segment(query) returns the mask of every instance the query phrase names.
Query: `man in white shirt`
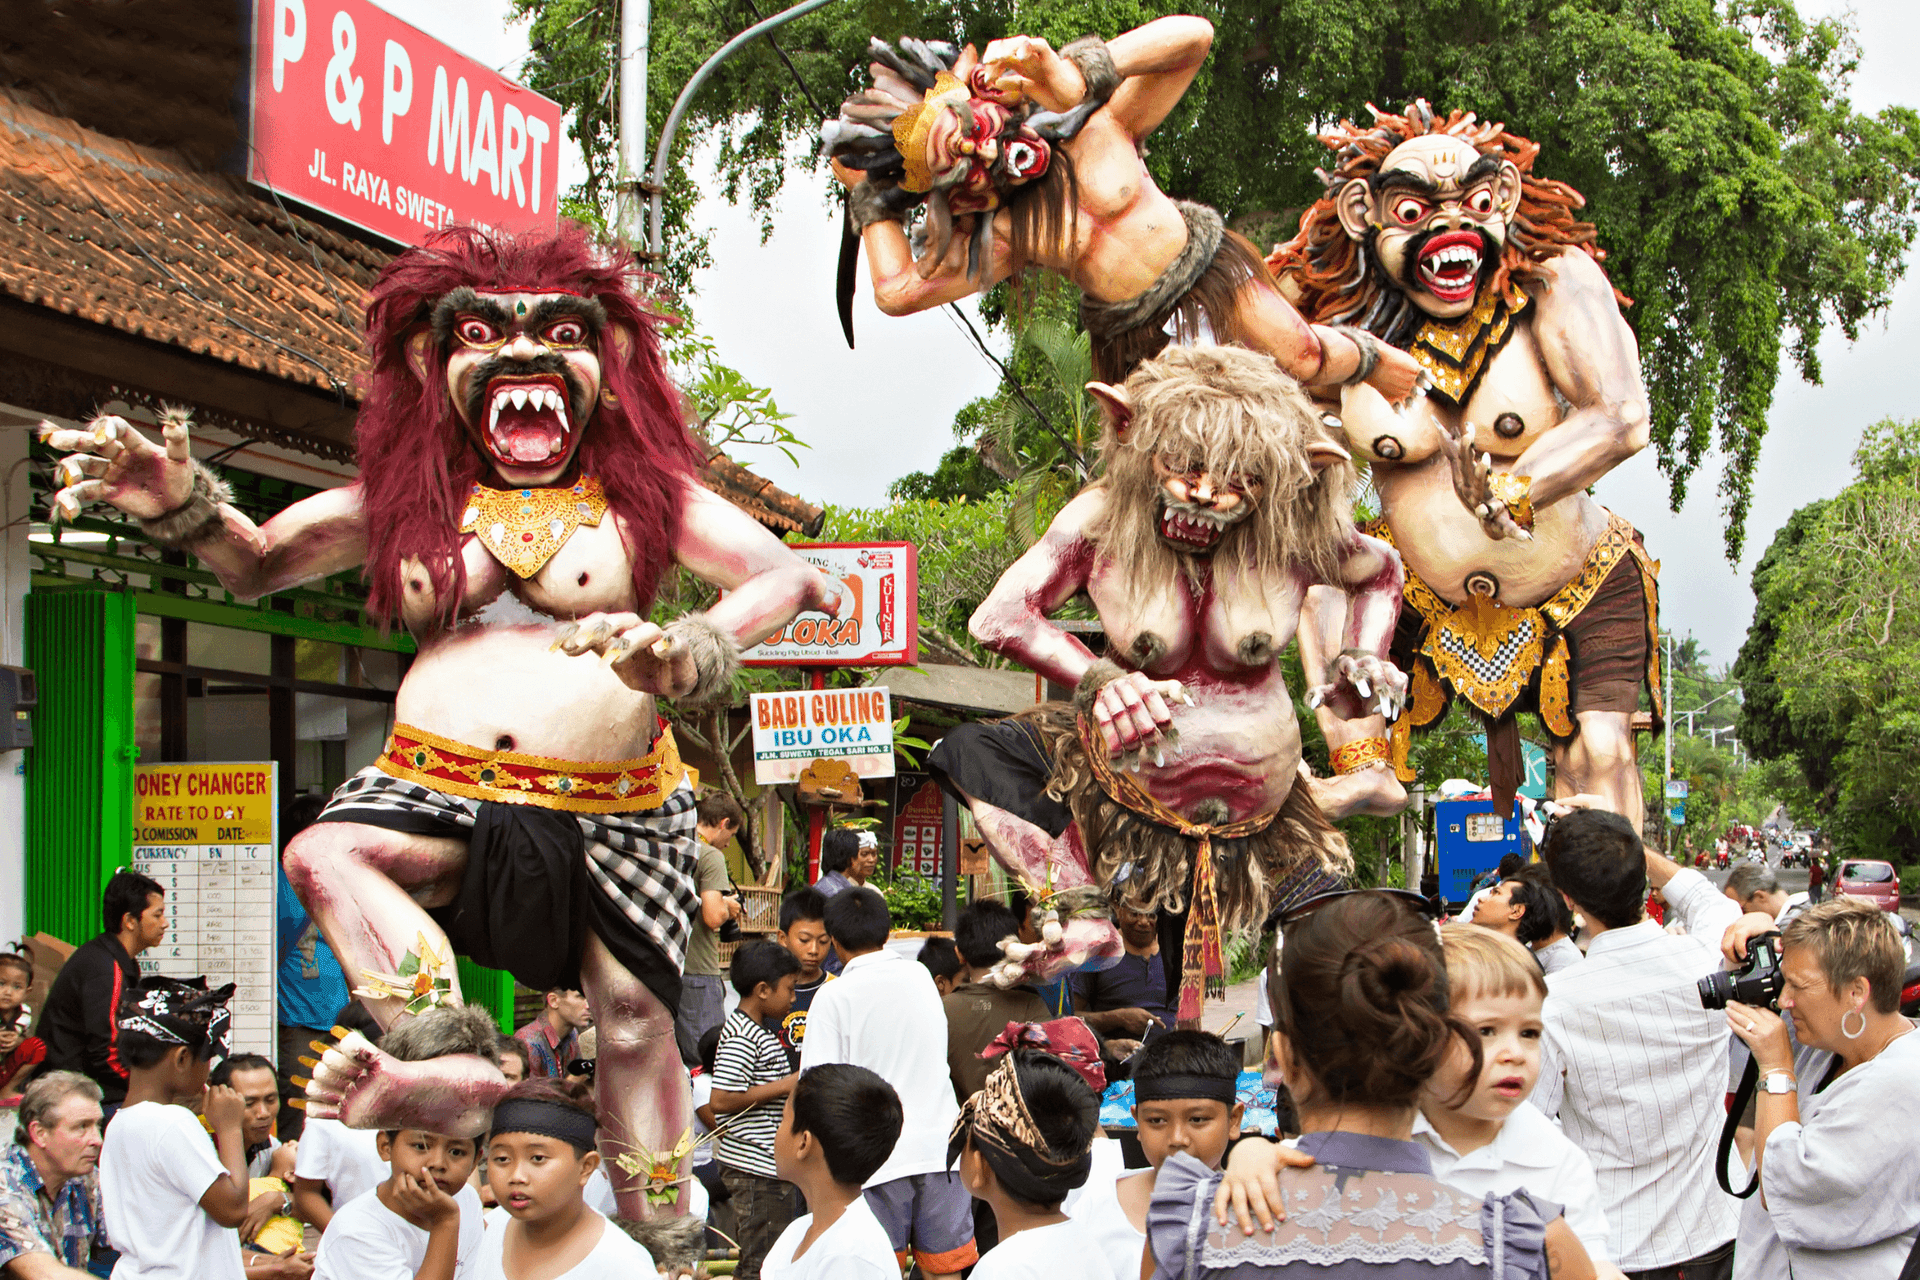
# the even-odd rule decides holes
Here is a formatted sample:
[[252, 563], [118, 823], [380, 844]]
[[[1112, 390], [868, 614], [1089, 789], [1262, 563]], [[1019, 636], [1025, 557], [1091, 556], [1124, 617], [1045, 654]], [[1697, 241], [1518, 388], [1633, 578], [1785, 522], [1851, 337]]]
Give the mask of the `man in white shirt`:
[[947, 1067], [948, 1027], [941, 998], [927, 969], [916, 961], [884, 951], [890, 924], [885, 900], [873, 889], [853, 886], [827, 901], [825, 925], [844, 966], [839, 979], [823, 986], [810, 1007], [800, 1072], [825, 1063], [847, 1063], [868, 1068], [887, 1082], [901, 1098], [903, 1125], [890, 1157], [865, 1183], [867, 1202], [902, 1258], [910, 1248], [926, 1280], [954, 1276], [979, 1258], [973, 1241], [971, 1196], [947, 1165], [947, 1142], [958, 1108]]
[[[1546, 1115], [1558, 1114], [1567, 1136], [1592, 1160], [1609, 1229], [1609, 1257], [1630, 1276], [1650, 1280], [1729, 1280], [1738, 1203], [1719, 1189], [1712, 1167], [1724, 1113], [1727, 1043], [1725, 1014], [1702, 1006], [1697, 980], [1724, 967], [1719, 943], [1743, 913], [1705, 877], [1645, 848], [1627, 819], [1598, 809], [1576, 809], [1549, 828], [1543, 852], [1555, 885], [1585, 918], [1592, 935], [1585, 962], [1549, 975], [1540, 1080], [1532, 1101]], [[1687, 933], [1672, 935], [1643, 913], [1650, 879]]]

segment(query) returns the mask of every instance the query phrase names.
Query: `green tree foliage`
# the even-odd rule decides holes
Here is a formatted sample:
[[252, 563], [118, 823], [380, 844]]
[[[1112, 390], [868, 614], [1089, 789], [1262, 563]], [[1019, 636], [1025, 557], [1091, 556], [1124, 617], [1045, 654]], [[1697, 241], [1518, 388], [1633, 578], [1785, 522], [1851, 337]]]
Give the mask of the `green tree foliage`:
[[[1863, 320], [1885, 306], [1914, 235], [1920, 116], [1901, 106], [1870, 117], [1851, 109], [1845, 87], [1860, 53], [1843, 21], [1805, 22], [1789, 0], [1226, 0], [1197, 7], [1219, 30], [1212, 55], [1189, 94], [1152, 139], [1147, 163], [1165, 191], [1213, 204], [1262, 241], [1279, 237], [1320, 190], [1312, 170], [1327, 159], [1310, 126], [1418, 97], [1508, 123], [1542, 145], [1539, 172], [1582, 190], [1638, 337], [1653, 399], [1653, 440], [1677, 507], [1699, 467], [1719, 453], [1728, 556], [1737, 557], [1783, 345], [1804, 377], [1818, 381], [1817, 339], [1829, 324], [1853, 338]], [[722, 195], [750, 201], [766, 221], [792, 162], [812, 165], [813, 131], [862, 76], [868, 35], [956, 36], [979, 43], [1020, 31], [1060, 43], [1090, 31], [1110, 36], [1182, 7], [1165, 0], [1027, 0], [1010, 6], [839, 0], [740, 54], [701, 92], [677, 145], [668, 190], [668, 278], [681, 287], [708, 256], [703, 236], [685, 223], [696, 193], [683, 159], [699, 139], [717, 141]], [[570, 107], [592, 172], [581, 198], [603, 205], [611, 189], [615, 9], [586, 0], [515, 0], [533, 22], [528, 82]], [[674, 96], [708, 53], [771, 9], [749, 0], [662, 0], [653, 7], [648, 137], [655, 138]]]
[[918, 548], [919, 616], [922, 647], [929, 660], [1000, 666], [1005, 662], [977, 646], [966, 633], [967, 619], [1025, 547], [1010, 532], [1011, 493], [1003, 490], [980, 502], [899, 501], [880, 509], [829, 508], [824, 536], [827, 541], [909, 541]]
[[1868, 430], [1855, 456], [1856, 480], [1835, 498], [1797, 511], [1755, 571], [1756, 619], [1738, 669], [1753, 710], [1742, 721], [1749, 749], [1757, 756], [1793, 761], [1810, 784], [1842, 854], [1920, 860], [1920, 694], [1912, 679], [1920, 653], [1920, 420], [1884, 420]]
[[929, 501], [945, 503], [960, 501], [981, 502], [1007, 485], [1007, 480], [986, 466], [977, 448], [962, 444], [950, 450], [943, 456], [933, 472], [912, 472], [893, 482], [887, 492], [891, 501]]

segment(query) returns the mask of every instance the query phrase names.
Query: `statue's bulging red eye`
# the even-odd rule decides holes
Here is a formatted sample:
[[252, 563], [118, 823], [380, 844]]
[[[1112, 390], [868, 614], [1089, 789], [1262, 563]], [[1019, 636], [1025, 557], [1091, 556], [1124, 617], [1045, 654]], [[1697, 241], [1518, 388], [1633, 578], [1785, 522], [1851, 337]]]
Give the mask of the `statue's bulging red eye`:
[[1470, 211], [1477, 215], [1487, 215], [1493, 211], [1495, 203], [1492, 192], [1485, 188], [1479, 188], [1469, 194], [1466, 202]]
[[1392, 215], [1400, 223], [1410, 225], [1417, 222], [1426, 215], [1428, 208], [1425, 202], [1414, 198], [1405, 197], [1394, 200], [1391, 206]]
[[564, 320], [551, 325], [546, 332], [546, 336], [549, 341], [562, 345], [580, 345], [585, 341], [586, 335], [585, 327], [581, 322], [573, 320]]
[[483, 345], [497, 341], [498, 335], [493, 326], [486, 321], [475, 317], [463, 317], [456, 324], [456, 334], [462, 341], [470, 344]]

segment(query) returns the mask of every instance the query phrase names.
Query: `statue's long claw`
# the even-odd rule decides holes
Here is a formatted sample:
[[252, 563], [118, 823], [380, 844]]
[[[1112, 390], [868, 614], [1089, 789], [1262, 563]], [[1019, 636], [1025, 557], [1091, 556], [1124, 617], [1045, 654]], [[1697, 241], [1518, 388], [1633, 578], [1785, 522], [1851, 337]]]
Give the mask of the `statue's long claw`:
[[1309, 708], [1316, 710], [1322, 706], [1325, 700], [1324, 696], [1320, 689], [1316, 687], [1307, 692], [1305, 700]]
[[1354, 681], [1355, 688], [1360, 697], [1364, 699], [1371, 696], [1371, 684], [1364, 676], [1356, 675]]
[[1155, 755], [1155, 762], [1157, 767], [1164, 767], [1165, 763], [1164, 751], [1156, 748]]
[[578, 622], [569, 622], [560, 629], [550, 646], [549, 652], [560, 650], [579, 632], [580, 626]]

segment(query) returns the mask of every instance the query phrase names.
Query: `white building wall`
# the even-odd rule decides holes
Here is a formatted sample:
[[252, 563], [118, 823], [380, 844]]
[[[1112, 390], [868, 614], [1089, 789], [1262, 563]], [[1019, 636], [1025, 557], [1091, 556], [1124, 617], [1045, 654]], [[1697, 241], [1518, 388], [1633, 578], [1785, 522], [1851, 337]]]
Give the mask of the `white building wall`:
[[[29, 481], [27, 461], [32, 425], [39, 419], [28, 411], [0, 403], [0, 645], [0, 664], [23, 664], [24, 600], [29, 581]], [[24, 774], [26, 751], [0, 751], [0, 943], [20, 938], [24, 918], [25, 818]]]

